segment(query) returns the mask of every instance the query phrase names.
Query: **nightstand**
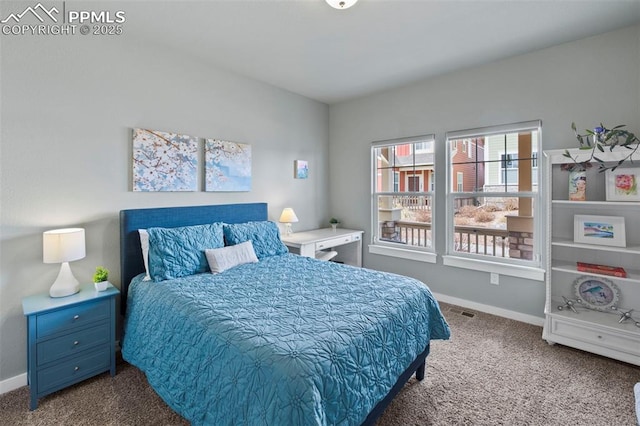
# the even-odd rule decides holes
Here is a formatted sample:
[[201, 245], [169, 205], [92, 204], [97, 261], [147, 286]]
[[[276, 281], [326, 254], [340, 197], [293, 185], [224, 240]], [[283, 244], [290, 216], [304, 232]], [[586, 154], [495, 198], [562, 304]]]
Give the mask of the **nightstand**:
[[22, 301], [24, 315], [27, 317], [28, 382], [30, 387], [30, 410], [37, 408], [39, 398], [106, 371], [114, 376], [116, 371], [115, 354], [115, 332], [116, 296], [120, 291], [111, 285], [105, 291], [97, 292], [92, 283], [81, 286], [80, 293], [61, 298], [52, 298], [46, 293], [25, 297]]
[[339, 262], [360, 267], [362, 266], [362, 239], [363, 231], [339, 228], [335, 230], [328, 228], [319, 229], [294, 233], [290, 235], [282, 235], [281, 238], [284, 244], [289, 248], [292, 253], [314, 258], [321, 258], [322, 254], [328, 250], [336, 250], [337, 254], [334, 259]]

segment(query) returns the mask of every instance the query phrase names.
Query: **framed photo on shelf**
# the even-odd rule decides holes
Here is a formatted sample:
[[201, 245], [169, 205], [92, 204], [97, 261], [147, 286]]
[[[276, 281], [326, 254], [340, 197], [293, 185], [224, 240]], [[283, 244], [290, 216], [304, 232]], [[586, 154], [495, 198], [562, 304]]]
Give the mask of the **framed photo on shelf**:
[[638, 187], [638, 182], [640, 178], [640, 168], [634, 167], [619, 167], [614, 170], [607, 169], [605, 173], [606, 191], [606, 201], [640, 201], [640, 191]]
[[625, 222], [624, 217], [612, 216], [574, 215], [574, 242], [581, 243], [608, 246], [626, 247]]
[[608, 279], [591, 276], [581, 276], [574, 281], [574, 287], [575, 295], [587, 308], [603, 311], [609, 311], [617, 306], [619, 299], [619, 291], [616, 285]]

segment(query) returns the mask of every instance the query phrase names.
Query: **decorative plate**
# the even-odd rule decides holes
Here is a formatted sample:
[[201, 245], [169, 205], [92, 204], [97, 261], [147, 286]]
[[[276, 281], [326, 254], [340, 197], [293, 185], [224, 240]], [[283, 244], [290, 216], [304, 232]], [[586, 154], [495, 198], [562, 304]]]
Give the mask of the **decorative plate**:
[[603, 311], [608, 311], [617, 306], [619, 301], [619, 291], [616, 285], [612, 282], [606, 279], [592, 276], [581, 276], [574, 281], [575, 296], [586, 306], [592, 309]]

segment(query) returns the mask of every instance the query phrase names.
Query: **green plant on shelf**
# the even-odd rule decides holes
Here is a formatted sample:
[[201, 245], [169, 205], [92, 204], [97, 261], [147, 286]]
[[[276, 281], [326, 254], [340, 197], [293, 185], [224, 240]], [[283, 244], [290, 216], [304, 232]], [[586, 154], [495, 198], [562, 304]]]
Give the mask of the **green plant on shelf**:
[[93, 282], [96, 283], [107, 281], [109, 273], [108, 269], [102, 266], [97, 266], [95, 272], [93, 276]]

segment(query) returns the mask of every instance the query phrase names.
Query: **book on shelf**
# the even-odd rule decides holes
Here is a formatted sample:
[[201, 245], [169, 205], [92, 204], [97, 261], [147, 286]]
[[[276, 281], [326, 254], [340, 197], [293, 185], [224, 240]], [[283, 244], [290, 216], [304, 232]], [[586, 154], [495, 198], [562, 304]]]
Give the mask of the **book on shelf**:
[[627, 277], [627, 273], [622, 267], [618, 267], [603, 265], [588, 263], [581, 262], [577, 262], [577, 270], [583, 272], [594, 273], [624, 278]]

